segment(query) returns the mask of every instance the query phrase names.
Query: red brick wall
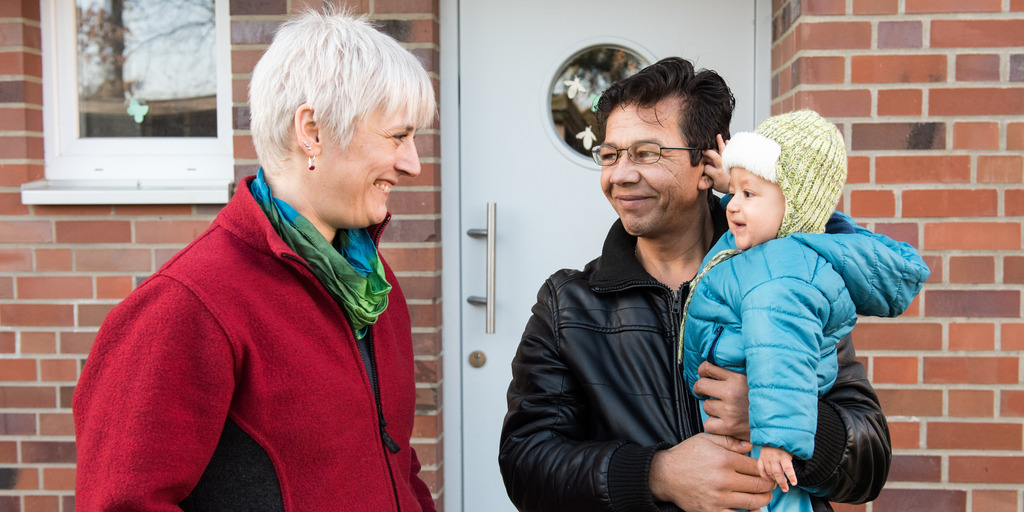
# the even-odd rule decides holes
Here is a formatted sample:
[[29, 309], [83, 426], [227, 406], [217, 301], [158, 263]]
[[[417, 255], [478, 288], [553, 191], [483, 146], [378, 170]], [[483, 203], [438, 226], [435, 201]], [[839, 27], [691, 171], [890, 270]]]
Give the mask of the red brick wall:
[[917, 246], [934, 273], [909, 311], [897, 320], [862, 319], [853, 334], [858, 353], [877, 389], [893, 435], [894, 458], [888, 483], [878, 500], [863, 506], [837, 506], [838, 511], [864, 510], [879, 512], [921, 510], [1006, 512], [1024, 510], [1024, 387], [1022, 381], [1024, 258], [1022, 251], [1024, 200], [1024, 0], [774, 0], [773, 5], [773, 114], [798, 108], [814, 108], [839, 125], [848, 142], [850, 171], [842, 208], [869, 227]]
[[[220, 209], [215, 206], [181, 205], [25, 206], [20, 201], [20, 184], [44, 177], [40, 0], [4, 0], [0, 2], [0, 511], [72, 511], [75, 467], [74, 433], [71, 412], [71, 395], [96, 331], [108, 311], [143, 279], [206, 228]], [[395, 216], [380, 249], [399, 275], [412, 312], [417, 370], [417, 420], [413, 442], [424, 466], [422, 474], [440, 507], [443, 501], [440, 389], [441, 320], [440, 315], [440, 209], [439, 136], [436, 126], [416, 137], [424, 172], [393, 191], [389, 206]], [[266, 47], [275, 27], [288, 13], [308, 6], [320, 7], [320, 0], [234, 0], [230, 1], [236, 177], [254, 173], [257, 165], [248, 130], [247, 87], [252, 66]], [[367, 13], [419, 58], [438, 84], [438, 3], [434, 0], [363, 0], [350, 4], [356, 12]]]

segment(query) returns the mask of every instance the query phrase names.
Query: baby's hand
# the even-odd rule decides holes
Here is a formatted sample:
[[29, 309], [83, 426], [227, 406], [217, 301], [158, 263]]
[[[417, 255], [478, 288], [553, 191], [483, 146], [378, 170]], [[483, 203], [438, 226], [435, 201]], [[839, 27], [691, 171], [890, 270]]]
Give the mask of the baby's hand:
[[775, 480], [783, 492], [788, 492], [790, 483], [794, 486], [798, 484], [792, 462], [792, 455], [781, 449], [764, 445], [761, 449], [758, 464], [758, 471], [762, 477]]
[[718, 147], [717, 151], [713, 149], [704, 150], [704, 165], [703, 174], [713, 182], [713, 189], [718, 192], [724, 194], [728, 193], [730, 176], [722, 167], [722, 160], [721, 155], [724, 150], [726, 143], [720, 133], [716, 137]]

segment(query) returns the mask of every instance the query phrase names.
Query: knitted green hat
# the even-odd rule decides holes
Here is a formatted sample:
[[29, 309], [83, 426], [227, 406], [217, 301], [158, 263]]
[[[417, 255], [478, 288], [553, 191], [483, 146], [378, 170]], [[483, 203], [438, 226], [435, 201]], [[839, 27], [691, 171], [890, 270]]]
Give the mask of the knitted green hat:
[[836, 126], [809, 109], [769, 117], [752, 133], [737, 133], [728, 143], [723, 153], [723, 167], [727, 172], [733, 167], [743, 167], [754, 174], [779, 185], [785, 197], [785, 214], [778, 234], [780, 238], [797, 232], [822, 233], [828, 220], [840, 198], [847, 175], [847, 161], [844, 142]]

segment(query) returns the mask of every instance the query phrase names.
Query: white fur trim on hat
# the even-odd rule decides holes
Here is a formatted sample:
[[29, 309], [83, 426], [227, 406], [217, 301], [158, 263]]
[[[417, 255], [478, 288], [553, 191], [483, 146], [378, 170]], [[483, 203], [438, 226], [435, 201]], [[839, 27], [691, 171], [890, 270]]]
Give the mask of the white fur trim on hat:
[[777, 183], [776, 166], [781, 153], [781, 147], [777, 142], [758, 134], [750, 132], [741, 132], [734, 135], [725, 147], [722, 156], [722, 165], [725, 172], [730, 172], [732, 167], [741, 167], [762, 178], [773, 183]]

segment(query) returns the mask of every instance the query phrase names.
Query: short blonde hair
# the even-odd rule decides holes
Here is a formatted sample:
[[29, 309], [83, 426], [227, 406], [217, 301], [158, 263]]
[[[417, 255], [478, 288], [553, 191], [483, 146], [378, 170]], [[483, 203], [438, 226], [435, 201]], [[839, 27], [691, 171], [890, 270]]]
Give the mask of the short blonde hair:
[[371, 113], [378, 112], [387, 117], [400, 113], [408, 113], [419, 128], [429, 126], [435, 116], [436, 108], [433, 86], [425, 70], [415, 57], [389, 36], [378, 31], [362, 16], [355, 16], [346, 11], [328, 7], [324, 12], [307, 11], [283, 23], [277, 31], [271, 44], [253, 69], [249, 92], [252, 137], [259, 160], [265, 167], [286, 160], [293, 141], [295, 112], [304, 103], [312, 107], [314, 119], [330, 141], [347, 148], [358, 122]]

